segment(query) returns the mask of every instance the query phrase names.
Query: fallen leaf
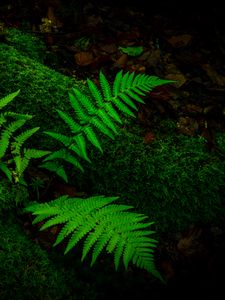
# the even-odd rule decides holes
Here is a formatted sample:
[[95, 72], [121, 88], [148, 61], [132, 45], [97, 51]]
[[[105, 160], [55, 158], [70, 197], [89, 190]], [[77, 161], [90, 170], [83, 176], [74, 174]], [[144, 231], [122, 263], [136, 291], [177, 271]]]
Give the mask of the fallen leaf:
[[123, 54], [119, 57], [120, 58], [116, 60], [114, 64], [114, 67], [119, 68], [124, 68], [127, 63], [128, 59], [128, 55], [127, 54]]
[[86, 51], [77, 53], [74, 55], [75, 59], [77, 65], [84, 66], [89, 65], [94, 62], [94, 58], [92, 53], [90, 52], [84, 52]]

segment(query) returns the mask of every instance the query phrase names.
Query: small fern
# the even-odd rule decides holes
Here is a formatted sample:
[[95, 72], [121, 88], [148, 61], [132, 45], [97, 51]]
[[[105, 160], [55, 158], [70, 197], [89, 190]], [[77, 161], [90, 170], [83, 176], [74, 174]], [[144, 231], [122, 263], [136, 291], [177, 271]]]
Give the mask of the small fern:
[[[0, 169], [7, 177], [10, 181], [14, 181], [16, 183], [20, 181], [24, 183], [23, 178], [23, 174], [25, 170], [28, 166], [31, 159], [36, 158], [40, 158], [50, 153], [49, 151], [45, 151], [33, 149], [28, 149], [22, 148], [27, 139], [29, 138], [39, 130], [39, 127], [28, 129], [21, 133], [15, 136], [15, 132], [19, 130], [26, 122], [28, 120], [32, 118], [32, 116], [24, 114], [20, 114], [12, 112], [7, 111], [0, 113]], [[0, 110], [6, 106], [9, 103], [18, 95], [20, 91], [18, 91], [10, 94], [0, 100]]]
[[96, 196], [84, 199], [80, 198], [70, 198], [67, 196], [62, 196], [57, 199], [44, 204], [34, 203], [24, 209], [27, 212], [31, 212], [35, 217], [33, 224], [41, 222], [46, 222], [42, 225], [41, 230], [57, 225], [63, 225], [54, 244], [55, 247], [66, 238], [69, 238], [65, 251], [65, 254], [73, 248], [79, 241], [84, 240], [82, 256], [81, 260], [83, 261], [89, 252], [92, 252], [91, 267], [104, 249], [109, 253], [114, 253], [114, 261], [116, 270], [118, 269], [120, 261], [122, 258], [126, 270], [130, 261], [137, 266], [146, 270], [158, 278], [162, 279], [159, 273], [156, 269], [154, 262], [153, 251], [156, 246], [156, 240], [149, 237], [155, 232], [149, 229], [153, 222], [144, 222], [147, 217], [142, 214], [135, 213], [127, 211], [133, 206], [110, 204], [119, 198], [117, 197], [112, 197]]
[[[126, 72], [124, 76], [121, 70], [116, 76], [111, 89], [109, 82], [101, 71], [99, 75], [100, 88], [96, 86], [94, 82], [88, 79], [87, 82], [89, 93], [85, 94], [75, 87], [69, 93], [70, 103], [75, 114], [74, 117], [58, 109], [57, 112], [62, 120], [66, 123], [70, 131], [69, 135], [47, 131], [45, 133], [63, 144], [63, 151], [57, 151], [49, 156], [44, 160], [48, 163], [41, 165], [48, 169], [50, 160], [64, 160], [68, 162], [68, 157], [77, 156], [90, 162], [86, 148], [86, 142], [88, 141], [102, 152], [101, 144], [97, 135], [98, 132], [112, 139], [118, 134], [117, 124], [122, 124], [121, 113], [135, 118], [134, 110], [138, 109], [135, 102], [144, 103], [142, 97], [144, 96], [154, 88], [161, 85], [170, 83], [175, 81], [161, 79], [155, 76], [151, 76], [143, 74], [138, 74]], [[70, 162], [77, 168], [82, 169], [81, 165], [75, 157]], [[66, 174], [64, 169], [63, 174]], [[67, 177], [63, 176], [64, 180]]]

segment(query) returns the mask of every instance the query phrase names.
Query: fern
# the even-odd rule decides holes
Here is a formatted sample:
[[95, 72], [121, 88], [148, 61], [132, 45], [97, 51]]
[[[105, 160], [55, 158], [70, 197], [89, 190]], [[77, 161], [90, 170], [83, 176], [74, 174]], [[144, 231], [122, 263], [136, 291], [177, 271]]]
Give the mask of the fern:
[[[45, 151], [33, 149], [27, 149], [23, 148], [25, 142], [29, 138], [39, 130], [39, 127], [28, 129], [16, 135], [16, 132], [21, 128], [22, 128], [27, 121], [33, 117], [26, 114], [20, 114], [12, 112], [7, 111], [0, 114], [0, 170], [7, 176], [10, 181], [14, 181], [16, 183], [20, 181], [25, 183], [22, 177], [25, 170], [28, 166], [31, 159], [40, 158], [50, 153], [49, 151]], [[0, 100], [0, 110], [4, 107], [14, 99], [18, 95], [20, 91], [18, 91], [10, 94]]]
[[[143, 74], [128, 73], [123, 74], [121, 70], [116, 76], [111, 89], [109, 82], [101, 71], [99, 75], [100, 88], [91, 80], [87, 79], [88, 90], [87, 94], [82, 93], [79, 89], [73, 88], [69, 93], [69, 100], [76, 117], [74, 117], [58, 109], [56, 111], [69, 128], [70, 132], [70, 136], [65, 135], [60, 133], [56, 133], [47, 131], [45, 133], [55, 139], [62, 143], [62, 147], [67, 149], [68, 154], [76, 155], [90, 162], [86, 148], [87, 140], [102, 152], [101, 144], [99, 140], [98, 133], [102, 134], [112, 139], [118, 134], [118, 124], [122, 124], [121, 113], [135, 118], [134, 112], [138, 109], [135, 102], [144, 103], [142, 97], [148, 93], [155, 87], [161, 85], [170, 83], [175, 81], [161, 79], [155, 76], [151, 76]], [[67, 160], [64, 151], [57, 150], [55, 158], [59, 160]], [[82, 170], [81, 164], [72, 164]], [[51, 153], [51, 158], [46, 157], [46, 161], [54, 157]], [[62, 154], [61, 158], [58, 154]]]
[[17, 91], [8, 95], [1, 99], [0, 100], [0, 110], [8, 104], [19, 94], [20, 90]]
[[67, 238], [68, 242], [65, 250], [65, 254], [73, 248], [82, 240], [84, 241], [81, 261], [83, 261], [90, 251], [92, 252], [91, 265], [95, 263], [98, 257], [103, 251], [114, 254], [114, 262], [117, 271], [120, 262], [122, 259], [126, 270], [130, 262], [137, 266], [146, 270], [158, 278], [162, 279], [154, 264], [154, 260], [153, 251], [156, 246], [156, 240], [150, 237], [155, 232], [149, 229], [153, 222], [143, 222], [148, 218], [142, 214], [135, 213], [127, 211], [132, 208], [132, 206], [112, 204], [119, 197], [112, 197], [96, 196], [84, 199], [80, 198], [70, 198], [67, 196], [62, 196], [57, 199], [44, 204], [34, 203], [24, 209], [27, 212], [31, 212], [35, 217], [33, 224], [45, 221], [40, 230], [42, 230], [57, 225], [63, 225], [54, 244], [56, 246]]

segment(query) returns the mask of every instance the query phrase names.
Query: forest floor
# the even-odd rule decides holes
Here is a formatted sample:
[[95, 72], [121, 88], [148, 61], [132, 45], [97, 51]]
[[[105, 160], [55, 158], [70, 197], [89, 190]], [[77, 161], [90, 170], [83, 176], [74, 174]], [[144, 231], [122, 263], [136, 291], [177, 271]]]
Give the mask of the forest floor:
[[[205, 138], [206, 147], [210, 151], [216, 151], [214, 136], [215, 132], [225, 132], [225, 66], [224, 62], [225, 48], [225, 28], [223, 24], [223, 16], [217, 8], [212, 11], [186, 13], [181, 7], [175, 14], [167, 11], [155, 11], [150, 14], [145, 11], [131, 6], [124, 8], [122, 4], [113, 6], [106, 3], [100, 4], [96, 7], [93, 1], [89, 1], [83, 9], [82, 23], [72, 30], [69, 25], [63, 22], [51, 7], [48, 11], [47, 17], [55, 27], [49, 32], [42, 26], [42, 32], [37, 33], [44, 36], [47, 48], [46, 65], [66, 75], [85, 80], [87, 77], [97, 82], [100, 69], [112, 79], [119, 70], [140, 72], [161, 77], [159, 78], [177, 80], [176, 84], [168, 87], [160, 87], [151, 92], [145, 106], [140, 108], [138, 115], [140, 121], [145, 129], [144, 142], [149, 144], [155, 137], [153, 131], [155, 124], [165, 118], [170, 118], [176, 122], [178, 134], [193, 136], [199, 135]], [[203, 296], [210, 295], [214, 299], [225, 299], [219, 293], [223, 291], [225, 260], [225, 229], [224, 225], [220, 227], [209, 225], [201, 227], [190, 224], [190, 228], [180, 236], [178, 240], [172, 241], [167, 245], [163, 245], [158, 254], [159, 267], [163, 274], [168, 280], [168, 285], [164, 286], [146, 277], [142, 280], [137, 278], [144, 274], [134, 271], [137, 281], [132, 280], [133, 287], [124, 285], [124, 290], [118, 291], [119, 286], [114, 285], [106, 295], [106, 299], [118, 298], [119, 292], [121, 298], [158, 299], [172, 295], [177, 295], [180, 299], [187, 295], [193, 296], [196, 290], [201, 291]], [[139, 47], [140, 53], [131, 55], [127, 47]], [[58, 58], [53, 62], [52, 57]], [[39, 29], [34, 28], [34, 33]]]

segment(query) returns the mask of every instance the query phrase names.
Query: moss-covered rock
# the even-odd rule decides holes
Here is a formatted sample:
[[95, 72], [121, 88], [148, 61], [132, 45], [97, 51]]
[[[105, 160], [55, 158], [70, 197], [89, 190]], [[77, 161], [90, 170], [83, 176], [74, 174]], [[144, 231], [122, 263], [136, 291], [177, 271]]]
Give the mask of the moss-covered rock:
[[225, 144], [224, 146], [225, 134], [219, 136], [221, 152], [208, 152], [205, 146], [205, 141], [200, 137], [190, 137], [174, 134], [159, 136], [155, 141], [148, 145], [144, 144], [140, 133], [128, 133], [127, 130], [122, 130], [120, 135], [113, 143], [104, 139], [103, 146], [104, 152], [103, 156], [95, 152], [90, 156], [93, 164], [85, 166], [85, 172], [83, 176], [79, 174], [75, 181], [80, 183], [80, 189], [89, 190], [90, 194], [101, 194], [121, 197], [121, 203], [127, 203], [134, 206], [138, 211], [143, 212], [156, 222], [156, 228], [158, 232], [176, 232], [184, 229], [191, 224], [198, 222], [205, 223], [214, 221], [219, 222], [225, 215]]
[[[40, 133], [45, 130], [51, 130], [58, 131], [62, 130], [63, 123], [55, 110], [56, 108], [64, 110], [68, 112], [71, 108], [68, 97], [68, 92], [72, 87], [77, 86], [81, 89], [85, 88], [84, 85], [72, 78], [63, 75], [51, 69], [36, 61], [24, 56], [12, 46], [2, 43], [0, 46], [1, 59], [0, 70], [0, 98], [5, 96], [20, 89], [20, 93], [14, 101], [7, 106], [7, 110], [34, 115], [34, 118], [29, 122], [30, 126], [37, 127], [41, 127], [37, 137], [32, 141], [37, 144], [40, 144], [40, 139], [46, 141], [45, 137], [46, 136]], [[47, 141], [44, 146], [48, 147], [48, 143]]]
[[17, 50], [23, 55], [28, 57], [38, 62], [43, 63], [44, 63], [45, 56], [46, 51], [46, 47], [43, 41], [32, 33], [27, 33], [20, 30], [12, 27], [13, 28], [8, 28], [6, 31], [6, 40], [8, 44], [12, 46]]
[[17, 224], [0, 223], [0, 299], [3, 300], [13, 299], [22, 300], [26, 299], [39, 300], [41, 299], [48, 300], [66, 299], [67, 294], [66, 285], [62, 276], [56, 268], [52, 264], [48, 257], [47, 253], [26, 237], [24, 233]]

